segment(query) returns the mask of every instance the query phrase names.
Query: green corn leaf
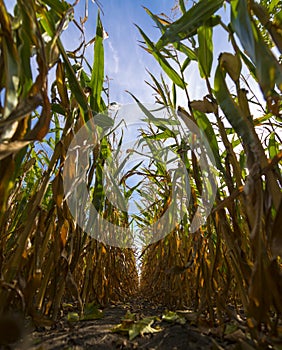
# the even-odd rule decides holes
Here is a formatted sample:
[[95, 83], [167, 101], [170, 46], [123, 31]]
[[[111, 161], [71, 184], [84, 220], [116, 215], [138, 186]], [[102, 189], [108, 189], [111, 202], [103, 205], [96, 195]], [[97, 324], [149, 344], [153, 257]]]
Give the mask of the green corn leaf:
[[80, 81], [83, 88], [89, 87], [90, 85], [90, 78], [86, 72], [82, 69], [80, 75]]
[[134, 95], [127, 91], [133, 98], [136, 102], [138, 106], [148, 119], [144, 119], [144, 121], [151, 122], [162, 130], [166, 130], [166, 126], [164, 125], [163, 120], [161, 120], [158, 118], [157, 118], [143, 105]]
[[100, 142], [101, 151], [100, 154], [102, 160], [105, 160], [112, 156], [110, 155], [112, 154], [110, 145], [108, 139], [105, 137], [103, 137], [103, 138]]
[[223, 4], [224, 0], [208, 0], [204, 1], [200, 1], [197, 3], [180, 18], [169, 26], [156, 45], [156, 49], [160, 49], [170, 43], [176, 42], [184, 39], [194, 35], [198, 28], [204, 24], [216, 11], [220, 9]]
[[184, 61], [181, 67], [181, 71], [184, 72], [185, 70], [191, 62], [190, 58], [188, 56]]
[[[130, 152], [121, 162], [113, 174], [114, 178], [117, 178], [124, 168], [128, 163], [128, 160], [129, 162], [131, 156]], [[134, 167], [131, 169], [126, 173], [127, 175], [135, 170], [135, 167]], [[118, 152], [116, 152], [113, 154], [113, 158], [117, 157], [118, 156]], [[127, 176], [125, 175], [120, 181], [122, 184], [122, 180], [124, 180]], [[138, 167], [144, 161], [140, 161], [142, 162], [138, 165], [136, 166]]]
[[274, 22], [276, 26], [281, 28], [282, 26], [282, 10], [281, 8], [279, 12], [275, 14], [274, 18]]
[[53, 103], [51, 107], [52, 112], [55, 113], [62, 114], [60, 115], [65, 115], [65, 111], [60, 104], [57, 104]]
[[176, 135], [171, 130], [167, 129], [166, 130], [162, 132], [155, 135], [146, 136], [145, 138], [147, 139], [160, 140], [168, 140], [166, 139], [171, 138], [175, 139], [176, 137]]
[[258, 30], [254, 26], [253, 30], [257, 36], [258, 40], [256, 40], [256, 68], [258, 80], [261, 88], [263, 92], [266, 99], [270, 96], [276, 83], [281, 92], [282, 90], [282, 68], [270, 50], [264, 42]]
[[164, 91], [161, 85], [152, 73], [148, 72], [150, 75], [156, 87], [158, 92], [162, 99], [162, 100], [166, 106], [167, 105], [168, 105], [166, 96]]
[[81, 319], [84, 320], [91, 320], [100, 319], [104, 317], [104, 314], [102, 310], [100, 310], [98, 305], [96, 305], [93, 301], [85, 306], [83, 315]]
[[67, 320], [70, 322], [78, 322], [80, 319], [79, 314], [76, 312], [69, 312], [67, 315]]
[[174, 44], [173, 42], [174, 48], [183, 53], [191, 60], [197, 61], [198, 59], [198, 55], [192, 49], [180, 42], [175, 42]]
[[268, 113], [258, 118], [256, 118], [253, 120], [253, 124], [256, 126], [264, 125], [262, 124], [267, 121], [273, 117], [272, 113]]
[[160, 52], [155, 46], [153, 42], [149, 39], [139, 26], [136, 25], [146, 44], [148, 48], [154, 57], [158, 62], [164, 71], [173, 82], [177, 85], [183, 89], [185, 88], [186, 84], [176, 71], [175, 71], [164, 57]]
[[246, 153], [244, 150], [240, 152], [239, 159], [240, 168], [243, 170], [246, 168]]
[[57, 0], [43, 0], [43, 1], [46, 5], [51, 6], [49, 7], [58, 13], [58, 14], [62, 15], [72, 6], [65, 1]]
[[100, 213], [103, 207], [103, 204], [105, 196], [105, 193], [103, 183], [103, 171], [104, 171], [103, 167], [100, 162], [98, 164], [97, 162], [95, 176], [96, 176], [94, 189], [93, 198], [92, 202], [95, 208]]
[[184, 0], [179, 0], [179, 5], [182, 13], [184, 14], [186, 12], [186, 8], [185, 5]]
[[241, 140], [233, 137], [231, 143], [233, 149], [234, 149], [238, 146], [241, 145]]
[[94, 64], [92, 70], [90, 85], [92, 91], [90, 99], [90, 104], [92, 109], [96, 112], [102, 112], [103, 106], [101, 103], [101, 95], [103, 87], [104, 75], [104, 58], [103, 35], [103, 28], [100, 17], [100, 15], [98, 12], [96, 33], [94, 49]]
[[[23, 87], [23, 96], [26, 97], [28, 92], [32, 85], [32, 73], [30, 63], [30, 59], [32, 55], [31, 49], [32, 43], [31, 36], [35, 36], [34, 24], [32, 23], [31, 16], [26, 13], [26, 9], [22, 2], [18, 4], [21, 10], [22, 20], [22, 24], [19, 30], [19, 35], [21, 39], [21, 44], [19, 48], [20, 61], [21, 61], [20, 68], [21, 84]], [[36, 38], [32, 40], [36, 43]]]
[[246, 51], [253, 62], [256, 62], [255, 45], [255, 40], [253, 34], [251, 21], [249, 15], [247, 2], [244, 0], [235, 0], [231, 2], [231, 23], [233, 28], [240, 39], [242, 45]]
[[165, 322], [174, 323], [185, 324], [186, 322], [186, 318], [180, 315], [176, 312], [172, 311], [168, 311], [162, 315], [162, 320], [167, 321]]
[[[173, 43], [173, 45], [176, 49], [183, 53], [192, 60], [197, 60], [197, 56], [195, 52], [187, 46], [182, 43], [178, 42]], [[164, 33], [167, 27], [167, 25], [162, 24], [162, 23], [159, 17], [155, 15], [149, 10], [146, 7], [145, 9], [146, 11], [152, 19], [153, 19], [157, 26], [160, 30], [162, 34]]]
[[249, 131], [248, 127], [239, 108], [235, 103], [231, 96], [226, 83], [225, 78], [225, 74], [222, 70], [219, 64], [216, 70], [214, 84], [215, 94], [218, 102], [221, 108], [229, 122], [232, 126], [237, 134], [242, 138], [244, 144], [253, 144], [253, 139], [252, 135]]
[[177, 120], [165, 118], [156, 118], [152, 120], [149, 119], [145, 119], [145, 121], [149, 122], [151, 121], [156, 124], [155, 125], [159, 127], [161, 126], [165, 127], [166, 125], [171, 126], [179, 126], [181, 123]]
[[272, 132], [269, 138], [268, 149], [270, 159], [274, 158], [279, 152], [279, 148], [278, 144], [275, 139], [275, 134], [276, 133]]
[[274, 11], [277, 6], [279, 6], [279, 1], [281, 5], [281, 0], [271, 0], [270, 4], [269, 5], [269, 10], [270, 12]]
[[247, 56], [248, 55], [246, 55], [241, 51], [240, 50], [240, 55], [242, 58], [242, 59], [248, 68], [250, 73], [253, 78], [257, 81], [256, 71], [256, 67], [255, 66]]
[[56, 24], [55, 24], [58, 19], [55, 13], [51, 10], [49, 11], [43, 11], [40, 15], [40, 23], [45, 32], [47, 33], [50, 38], [53, 38], [55, 35], [56, 29]]
[[139, 183], [138, 181], [138, 184], [129, 189], [125, 194], [125, 198], [127, 199], [131, 199], [130, 198], [135, 190], [137, 190], [139, 187], [143, 182], [143, 181], [142, 179]]
[[221, 158], [219, 152], [219, 147], [218, 145], [216, 136], [211, 123], [205, 114], [201, 112], [195, 110], [194, 112], [194, 116], [199, 127], [204, 133], [207, 139], [213, 153], [216, 163], [217, 168], [223, 173], [225, 173], [225, 170], [222, 165]]
[[154, 21], [161, 32], [164, 33], [166, 27], [162, 22], [160, 18], [152, 13], [148, 8], [144, 7], [144, 8], [147, 13]]
[[235, 0], [231, 2], [231, 21], [233, 29], [238, 36], [244, 49], [253, 62], [256, 66], [256, 76], [258, 80], [265, 97], [267, 99], [275, 87], [275, 83], [282, 92], [282, 69], [281, 67], [263, 39], [259, 31], [251, 20], [248, 10], [247, 3], [245, 0]]
[[119, 210], [126, 212], [128, 208], [128, 202], [127, 198], [123, 194], [120, 187], [118, 186], [117, 181], [112, 175], [109, 171], [107, 175], [109, 176], [111, 184], [113, 187], [113, 189], [115, 197], [115, 203], [116, 203]]
[[88, 104], [86, 98], [86, 97], [78, 80], [75, 73], [73, 68], [66, 53], [62, 44], [60, 40], [58, 38], [58, 46], [61, 53], [64, 61], [65, 63], [66, 75], [68, 78], [70, 89], [78, 103], [81, 107], [85, 118], [88, 119], [87, 113], [88, 111]]
[[54, 113], [55, 125], [55, 144], [59, 143], [61, 134], [60, 130], [61, 130], [60, 122], [58, 117], [56, 113]]
[[7, 42], [3, 38], [3, 46], [5, 65], [6, 93], [5, 97], [5, 101], [4, 118], [8, 116], [13, 110], [16, 106], [18, 102], [17, 91], [19, 83], [19, 78], [18, 80], [19, 73], [18, 54], [14, 47]]
[[206, 78], [210, 77], [211, 67], [212, 69], [213, 55], [213, 49], [212, 32], [213, 32], [212, 28], [206, 25], [202, 25], [204, 26], [199, 27], [197, 32], [198, 34], [199, 47], [198, 50], [198, 61], [200, 74], [202, 78]]
[[94, 121], [96, 125], [102, 127], [103, 129], [107, 129], [113, 127], [114, 123], [114, 120], [104, 113], [104, 114], [99, 113], [99, 114], [94, 115]]

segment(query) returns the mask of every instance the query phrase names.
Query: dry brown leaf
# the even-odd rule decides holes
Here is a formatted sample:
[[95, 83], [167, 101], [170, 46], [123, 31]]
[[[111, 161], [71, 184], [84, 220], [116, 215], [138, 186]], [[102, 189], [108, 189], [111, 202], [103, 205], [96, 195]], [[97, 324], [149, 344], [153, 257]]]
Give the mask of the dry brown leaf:
[[216, 113], [218, 109], [217, 103], [209, 101], [206, 97], [202, 100], [197, 100], [191, 101], [190, 105], [191, 107], [192, 108], [199, 111], [203, 113]]
[[10, 155], [19, 151], [30, 143], [30, 141], [12, 141], [14, 142], [4, 143], [0, 144], [0, 160], [5, 158]]
[[246, 337], [244, 333], [241, 329], [239, 329], [231, 333], [224, 336], [224, 339], [234, 342], [238, 341], [240, 339], [244, 339]]
[[239, 80], [241, 71], [241, 61], [238, 55], [234, 55], [230, 53], [225, 52], [220, 54], [219, 59], [220, 64], [226, 71], [234, 82], [236, 82]]

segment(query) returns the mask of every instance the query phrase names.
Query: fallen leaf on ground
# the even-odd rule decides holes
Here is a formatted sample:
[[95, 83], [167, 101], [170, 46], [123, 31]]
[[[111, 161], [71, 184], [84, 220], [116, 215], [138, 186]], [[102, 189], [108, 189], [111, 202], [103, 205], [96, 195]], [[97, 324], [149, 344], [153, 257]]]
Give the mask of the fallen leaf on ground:
[[[153, 328], [152, 325], [155, 321], [155, 317], [147, 317], [135, 322], [133, 319], [124, 318], [122, 323], [112, 328], [112, 332], [125, 333], [129, 335], [129, 340], [133, 340], [135, 338], [139, 335], [143, 336], [143, 334], [160, 332], [162, 329]], [[131, 316], [133, 315], [132, 313]]]
[[186, 322], [186, 318], [180, 315], [177, 312], [169, 311], [162, 315], [162, 320], [167, 322], [174, 323], [185, 324]]

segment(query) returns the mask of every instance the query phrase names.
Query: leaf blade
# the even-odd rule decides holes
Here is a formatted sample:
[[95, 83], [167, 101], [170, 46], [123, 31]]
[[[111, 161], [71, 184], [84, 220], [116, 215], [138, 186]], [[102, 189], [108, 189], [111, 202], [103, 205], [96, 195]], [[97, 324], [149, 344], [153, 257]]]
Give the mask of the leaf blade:
[[161, 37], [156, 45], [156, 49], [160, 49], [169, 43], [180, 41], [193, 35], [197, 29], [217, 11], [223, 4], [224, 0], [209, 0], [205, 1], [200, 1], [189, 10], [180, 18], [169, 26]]
[[185, 88], [186, 84], [176, 71], [175, 71], [164, 57], [156, 47], [153, 42], [149, 39], [139, 26], [136, 25], [140, 33], [145, 41], [147, 46], [151, 52], [154, 57], [158, 62], [164, 71], [173, 82], [178, 86], [183, 89]]

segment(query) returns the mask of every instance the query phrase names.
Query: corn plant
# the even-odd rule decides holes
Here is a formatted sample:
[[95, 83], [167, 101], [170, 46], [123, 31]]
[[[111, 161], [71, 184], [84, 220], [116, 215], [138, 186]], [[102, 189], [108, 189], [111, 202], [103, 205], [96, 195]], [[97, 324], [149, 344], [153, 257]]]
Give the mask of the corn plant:
[[[281, 238], [279, 226], [281, 222], [281, 132], [281, 111], [282, 69], [265, 36], [271, 41], [271, 46], [281, 53], [281, 11], [273, 11], [280, 1], [271, 1], [267, 4], [243, 0], [225, 1], [201, 0], [187, 9], [184, 1], [179, 1], [179, 7], [182, 13], [179, 19], [172, 21], [145, 9], [160, 31], [160, 39], [155, 43], [138, 27], [143, 40], [141, 44], [159, 63], [172, 85], [171, 90], [163, 78], [159, 80], [151, 74], [152, 83], [148, 83], [156, 93], [156, 102], [177, 111], [180, 119], [193, 122], [202, 130], [209, 142], [218, 172], [216, 196], [213, 209], [206, 222], [195, 233], [191, 233], [191, 221], [198, 206], [204, 182], [199, 164], [189, 149], [190, 144], [185, 143], [181, 153], [184, 157], [191, 184], [191, 200], [181, 224], [163, 240], [145, 248], [142, 253], [143, 263], [141, 285], [155, 298], [159, 292], [163, 301], [177, 306], [178, 301], [195, 307], [199, 313], [206, 312], [213, 323], [218, 320], [222, 323], [230, 302], [237, 305], [238, 312], [242, 307], [252, 336], [259, 337], [258, 333], [264, 325], [276, 335], [278, 320], [281, 314]], [[191, 65], [197, 64], [200, 78], [206, 87], [206, 95], [200, 100], [191, 100], [190, 88], [184, 79]], [[226, 52], [220, 53], [217, 63], [214, 56], [214, 43], [213, 32], [219, 29], [226, 34]], [[148, 133], [147, 137], [163, 140], [173, 137], [163, 129]], [[230, 12], [229, 22], [225, 23], [219, 11], [224, 7]], [[186, 97], [187, 107], [177, 106], [177, 98], [180, 93]], [[254, 86], [262, 91], [262, 100], [253, 92]], [[143, 217], [140, 224], [145, 226], [152, 217]], [[153, 211], [156, 216], [160, 209], [155, 202]], [[165, 200], [165, 195], [159, 186], [159, 192]], [[156, 274], [148, 273], [155, 267]], [[173, 299], [169, 300], [170, 292], [173, 291]], [[174, 255], [173, 263], [168, 260]], [[177, 280], [178, 288], [174, 287]]]
[[[0, 136], [1, 169], [0, 178], [0, 241], [1, 259], [0, 310], [5, 313], [9, 308], [21, 310], [32, 317], [35, 324], [49, 325], [61, 314], [63, 301], [73, 301], [80, 313], [80, 317], [84, 317], [84, 305], [90, 303], [104, 304], [114, 300], [121, 300], [135, 292], [138, 285], [134, 253], [132, 249], [124, 249], [108, 246], [87, 235], [75, 221], [66, 202], [63, 181], [63, 171], [67, 171], [70, 180], [76, 166], [76, 162], [64, 169], [68, 149], [77, 131], [89, 121], [96, 125], [94, 136], [97, 142], [91, 151], [89, 171], [86, 178], [93, 204], [111, 220], [127, 225], [127, 218], [116, 213], [115, 209], [109, 205], [101, 187], [101, 173], [105, 159], [111, 155], [111, 147], [109, 136], [105, 131], [113, 125], [113, 120], [108, 116], [98, 114], [106, 109], [104, 98], [104, 71], [103, 26], [98, 12], [95, 38], [91, 41], [94, 45], [94, 62], [91, 67], [81, 54], [89, 44], [85, 42], [83, 24], [87, 16], [78, 24], [74, 18], [75, 7], [63, 1], [26, 1], [18, 0], [13, 15], [7, 12], [5, 4], [2, 0], [0, 13], [1, 33], [1, 95]], [[60, 38], [62, 32], [70, 22], [75, 23], [82, 36], [81, 46], [73, 52], [67, 52]], [[48, 79], [51, 68], [55, 74], [55, 81], [49, 84]]]

